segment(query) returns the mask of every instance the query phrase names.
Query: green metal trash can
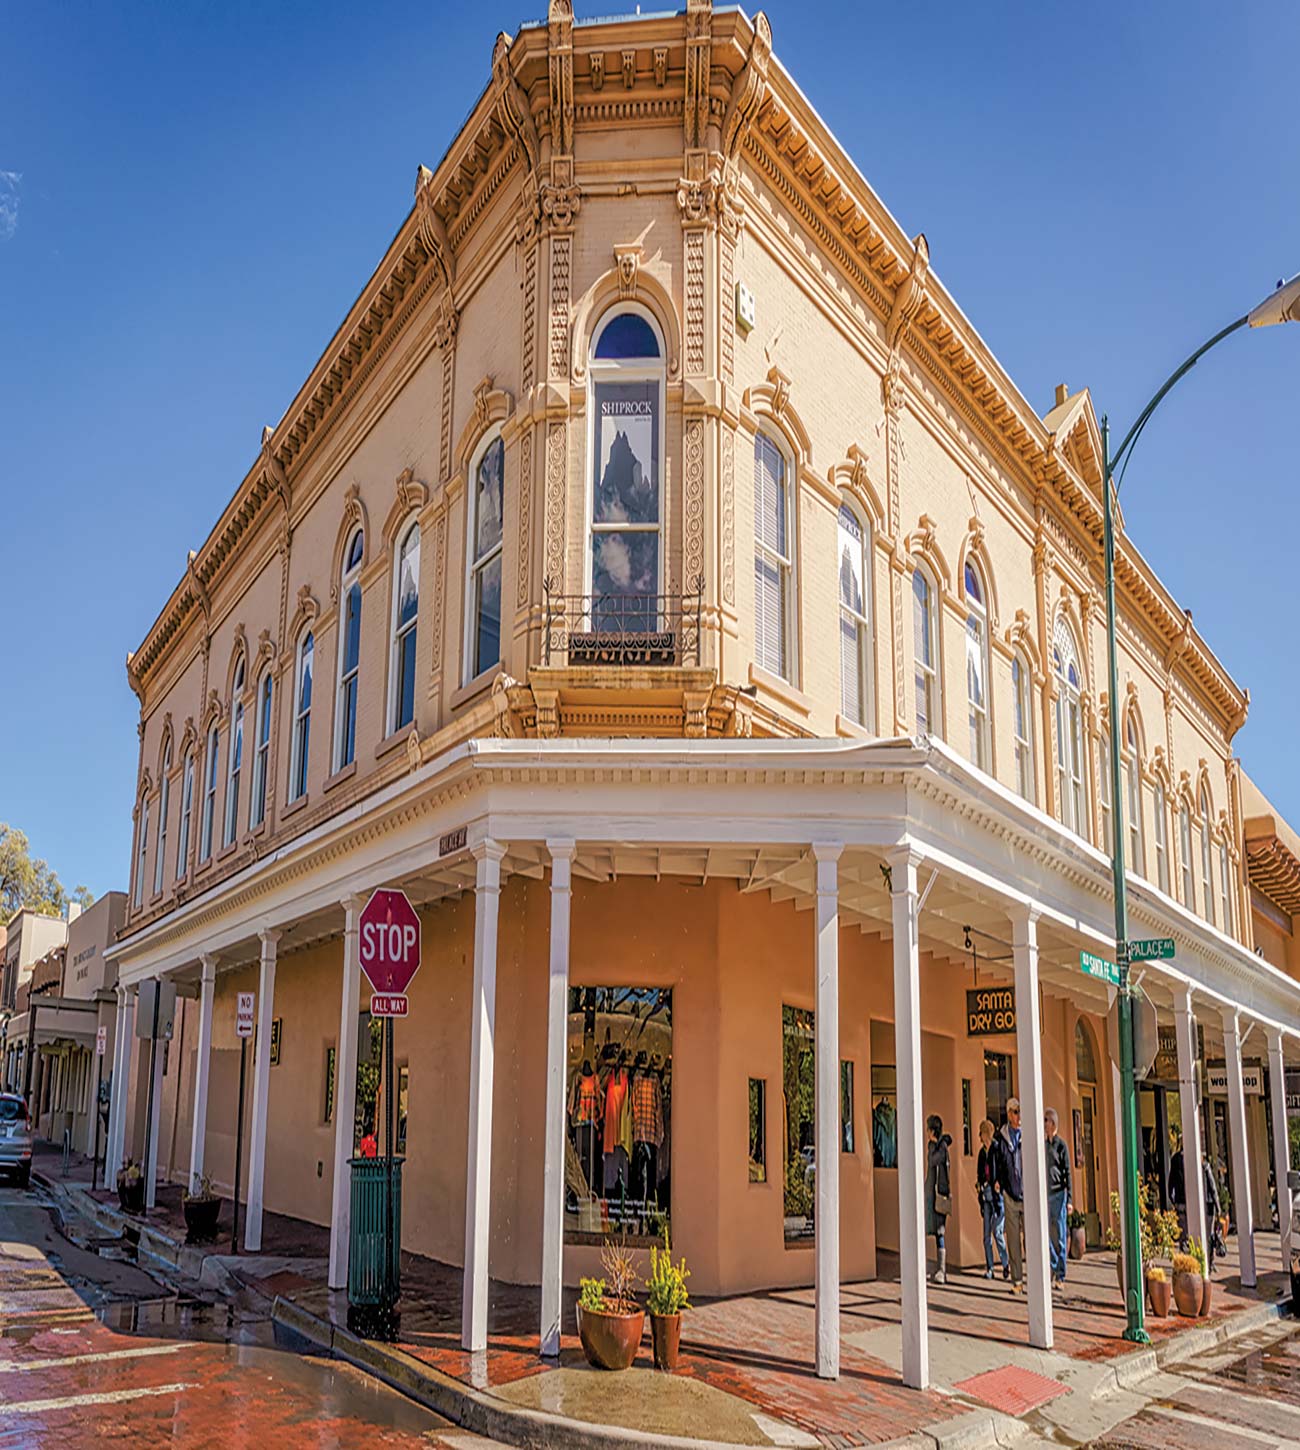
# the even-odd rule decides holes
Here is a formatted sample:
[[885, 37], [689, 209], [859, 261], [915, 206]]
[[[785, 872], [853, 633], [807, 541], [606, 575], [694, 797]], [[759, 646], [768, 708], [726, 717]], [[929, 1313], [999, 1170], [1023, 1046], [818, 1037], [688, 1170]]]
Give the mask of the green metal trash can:
[[385, 1158], [354, 1158], [348, 1161], [351, 1172], [351, 1215], [348, 1282], [349, 1328], [365, 1337], [392, 1338], [398, 1324], [397, 1303], [400, 1297], [401, 1193], [403, 1158], [393, 1158], [391, 1170], [392, 1196], [392, 1248], [390, 1257], [388, 1227], [388, 1200], [389, 1166]]

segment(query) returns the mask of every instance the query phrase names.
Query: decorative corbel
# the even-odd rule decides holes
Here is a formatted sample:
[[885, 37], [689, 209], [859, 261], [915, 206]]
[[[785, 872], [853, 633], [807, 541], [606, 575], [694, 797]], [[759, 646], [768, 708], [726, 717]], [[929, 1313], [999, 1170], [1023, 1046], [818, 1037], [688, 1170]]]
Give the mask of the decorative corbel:
[[705, 148], [711, 71], [711, 36], [712, 0], [686, 0], [686, 59], [684, 89], [684, 139], [687, 150]]
[[572, 158], [574, 132], [573, 57], [573, 13], [572, 0], [549, 0], [547, 21], [548, 25], [548, 71], [550, 98], [550, 126], [553, 157]]
[[283, 506], [286, 522], [291, 518], [291, 492], [287, 475], [275, 452], [273, 445], [273, 429], [268, 425], [263, 428], [262, 434], [261, 451], [263, 470], [269, 486], [274, 489]]
[[764, 12], [760, 11], [754, 17], [754, 32], [746, 62], [734, 84], [722, 126], [722, 150], [727, 168], [735, 167], [745, 138], [767, 92], [767, 77], [772, 53], [772, 36], [770, 24]]
[[631, 90], [635, 83], [635, 50], [630, 48], [621, 51], [621, 62], [623, 85], [626, 90]]
[[639, 268], [644, 255], [643, 246], [638, 242], [624, 244], [616, 244], [613, 249], [618, 280], [619, 298], [625, 301], [631, 299], [635, 294]]
[[592, 90], [598, 92], [603, 89], [604, 79], [604, 54], [597, 52], [590, 55], [590, 82]]
[[656, 47], [653, 52], [653, 59], [655, 83], [658, 88], [663, 88], [666, 82], [667, 71], [668, 47]]
[[142, 679], [134, 665], [135, 651], [127, 652], [125, 660], [125, 668], [129, 686], [143, 708], [144, 700], [144, 695]]
[[196, 566], [196, 552], [192, 550], [187, 553], [187, 576], [191, 589], [204, 617], [205, 629], [205, 637], [211, 632], [211, 603], [209, 594], [198, 573]]
[[511, 37], [502, 31], [496, 38], [492, 59], [492, 73], [496, 96], [497, 115], [503, 130], [517, 142], [522, 151], [534, 192], [537, 185], [541, 151], [540, 144], [528, 100], [513, 71], [510, 60]]
[[422, 164], [418, 167], [415, 188], [415, 207], [420, 240], [431, 259], [442, 273], [446, 286], [451, 289], [454, 278], [454, 257], [444, 222], [436, 208], [433, 186], [433, 173]]

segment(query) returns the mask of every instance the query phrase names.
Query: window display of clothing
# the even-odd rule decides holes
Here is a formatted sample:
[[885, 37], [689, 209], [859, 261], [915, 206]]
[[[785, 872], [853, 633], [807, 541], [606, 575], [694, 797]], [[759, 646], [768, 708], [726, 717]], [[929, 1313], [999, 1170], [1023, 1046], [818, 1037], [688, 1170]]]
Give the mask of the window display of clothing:
[[881, 1098], [873, 1109], [872, 1122], [874, 1162], [877, 1167], [892, 1168], [897, 1166], [896, 1124], [896, 1111], [893, 1103], [887, 1098]]
[[647, 1144], [658, 1149], [663, 1140], [664, 1124], [661, 1086], [657, 1075], [647, 1071], [636, 1074], [631, 1089], [632, 1117], [632, 1135], [634, 1144]]
[[620, 1143], [624, 1145], [630, 1159], [631, 1145], [631, 1127], [629, 1118], [625, 1142], [622, 1122], [624, 1111], [628, 1106], [629, 1079], [627, 1069], [620, 1066], [611, 1072], [605, 1087], [603, 1152], [610, 1155]]
[[600, 1094], [599, 1081], [593, 1072], [581, 1073], [574, 1081], [570, 1099], [569, 1111], [571, 1123], [576, 1126], [597, 1123], [600, 1119]]

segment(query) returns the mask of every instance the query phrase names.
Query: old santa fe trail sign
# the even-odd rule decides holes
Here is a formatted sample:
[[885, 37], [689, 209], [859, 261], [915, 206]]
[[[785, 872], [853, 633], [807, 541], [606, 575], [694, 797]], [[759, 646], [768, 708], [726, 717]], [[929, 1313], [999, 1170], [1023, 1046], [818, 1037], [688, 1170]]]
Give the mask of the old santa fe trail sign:
[[371, 1009], [374, 1015], [406, 1016], [408, 1005], [405, 993], [421, 962], [421, 928], [418, 916], [404, 891], [380, 888], [371, 895], [359, 918], [359, 962], [374, 992]]

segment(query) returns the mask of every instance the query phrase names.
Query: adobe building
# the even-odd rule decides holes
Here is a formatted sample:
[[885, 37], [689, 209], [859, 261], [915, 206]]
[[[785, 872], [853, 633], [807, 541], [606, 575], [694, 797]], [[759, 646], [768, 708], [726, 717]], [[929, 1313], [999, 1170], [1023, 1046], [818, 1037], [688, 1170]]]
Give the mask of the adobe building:
[[[1081, 952], [1114, 955], [1106, 712], [1121, 708], [1133, 935], [1175, 939], [1175, 960], [1148, 964], [1143, 984], [1172, 1032], [1179, 1121], [1198, 1117], [1198, 1056], [1224, 1059], [1234, 1199], [1248, 1207], [1248, 1164], [1268, 1147], [1247, 1129], [1240, 1040], [1253, 1023], [1273, 1065], [1300, 1029], [1300, 984], [1253, 952], [1236, 736], [1248, 699], [1121, 526], [1118, 544], [1121, 700], [1104, 692], [1099, 421], [1086, 388], [1030, 403], [944, 285], [924, 234], [904, 232], [774, 55], [767, 18], [692, 0], [678, 13], [575, 22], [567, 0], [551, 0], [547, 21], [496, 38], [482, 95], [436, 167], [419, 167], [414, 201], [386, 252], [126, 665], [141, 708], [132, 890], [116, 964], [119, 1041], [131, 1038], [136, 989], [162, 975], [194, 994], [174, 1089], [186, 1175], [206, 1171], [227, 1194], [234, 1178], [235, 993], [257, 994], [248, 1131], [246, 1244], [256, 1250], [267, 1208], [331, 1227], [330, 1284], [346, 1283], [350, 1155], [380, 1101], [356, 919], [373, 888], [401, 886], [422, 913], [423, 963], [396, 1031], [404, 1247], [464, 1268], [463, 1343], [483, 1347], [490, 1274], [543, 1288], [539, 1348], [556, 1350], [561, 1286], [592, 1270], [610, 1232], [647, 1245], [668, 1222], [702, 1294], [815, 1283], [818, 1373], [839, 1372], [838, 1283], [900, 1266], [907, 1383], [927, 1382], [922, 1122], [938, 1112], [953, 1140], [952, 1262], [982, 1257], [973, 1179], [980, 1121], [1023, 1103], [1028, 1182], [1042, 1183], [1042, 1109], [1057, 1107], [1095, 1242], [1117, 1179], [1115, 988], [1081, 970]], [[1031, 1341], [1052, 1344], [1043, 1195], [1026, 1198]], [[110, 1165], [142, 1142], [121, 1112], [111, 1124]], [[1251, 1213], [1241, 1213], [1243, 1279], [1253, 1282]], [[1199, 1186], [1200, 1135], [1188, 1135], [1188, 1182]]]

